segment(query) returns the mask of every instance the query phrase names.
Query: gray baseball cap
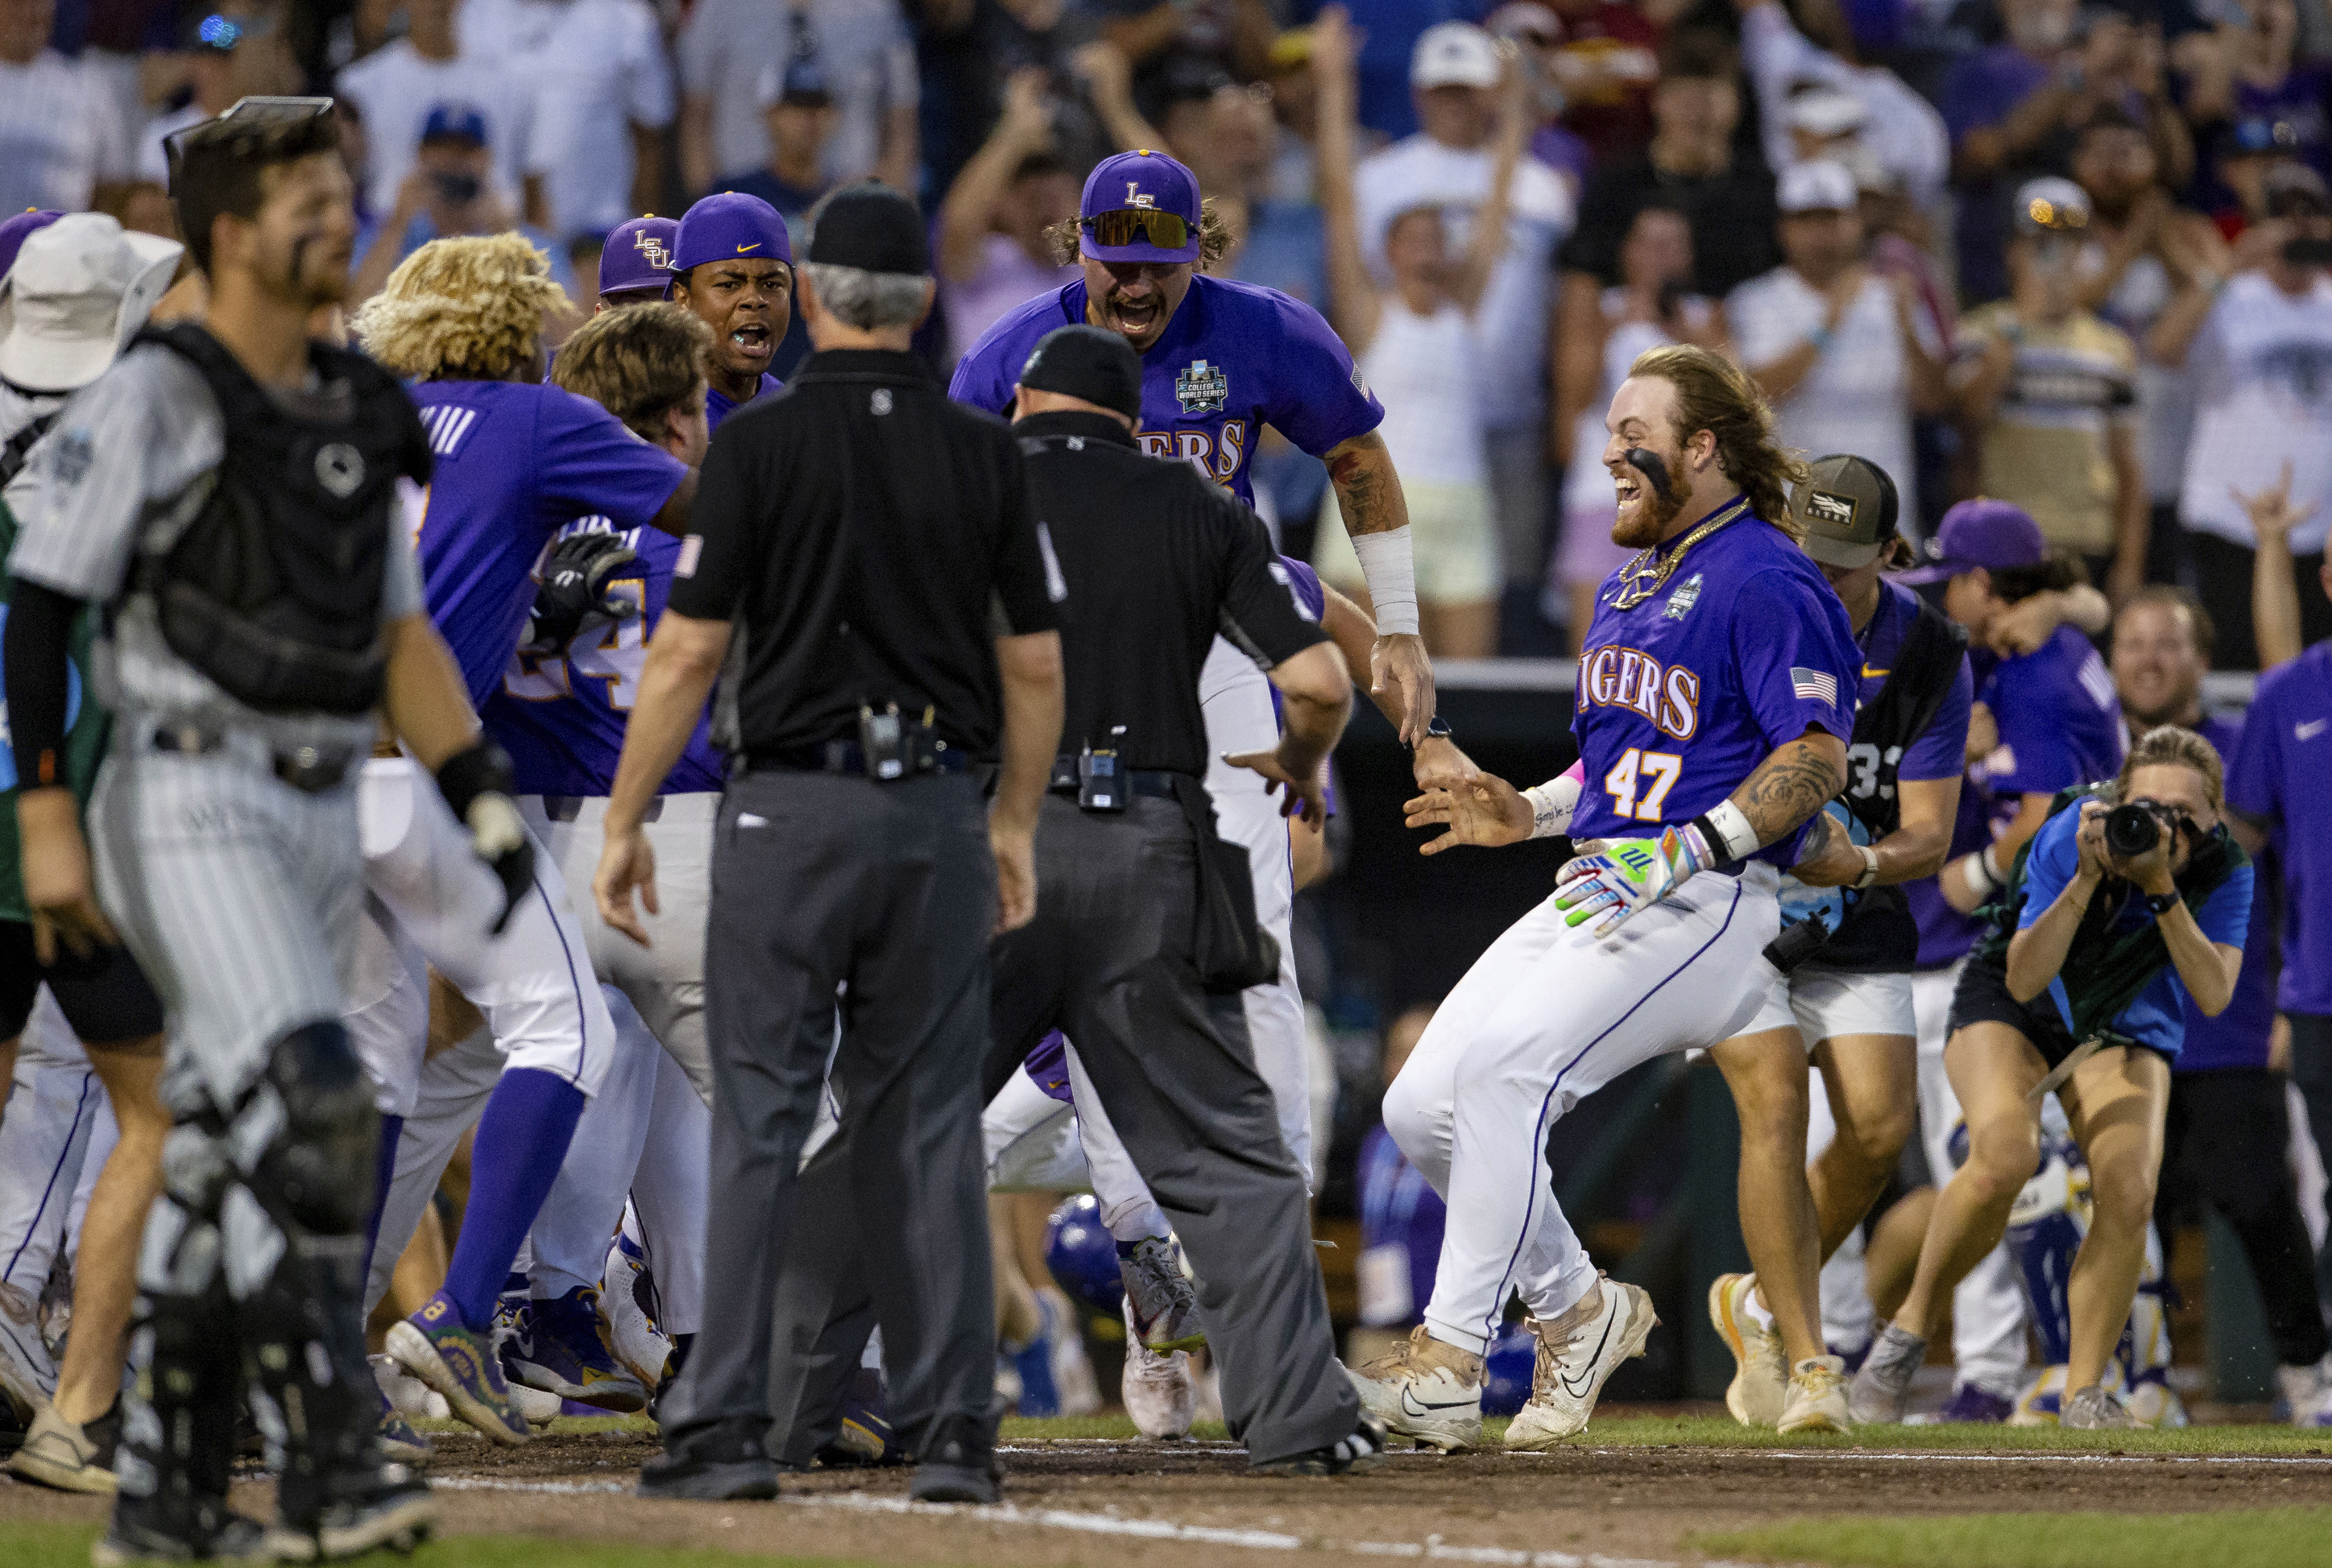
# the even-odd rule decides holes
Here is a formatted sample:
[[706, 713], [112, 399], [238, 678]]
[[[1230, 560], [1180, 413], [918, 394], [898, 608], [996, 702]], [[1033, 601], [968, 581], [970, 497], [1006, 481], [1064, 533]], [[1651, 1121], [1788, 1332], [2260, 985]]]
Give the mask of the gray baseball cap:
[[1835, 454], [1812, 462], [1808, 479], [1794, 487], [1791, 512], [1802, 528], [1804, 553], [1818, 562], [1851, 570], [1876, 560], [1896, 536], [1899, 504], [1896, 485], [1884, 469], [1860, 456]]

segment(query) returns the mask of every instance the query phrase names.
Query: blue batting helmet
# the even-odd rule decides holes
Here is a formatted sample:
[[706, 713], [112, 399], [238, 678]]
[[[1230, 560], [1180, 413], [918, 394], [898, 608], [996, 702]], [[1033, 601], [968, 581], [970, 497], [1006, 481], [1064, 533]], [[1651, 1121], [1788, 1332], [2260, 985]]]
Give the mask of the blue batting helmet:
[[1123, 1285], [1114, 1239], [1102, 1219], [1097, 1200], [1090, 1194], [1069, 1197], [1054, 1211], [1047, 1224], [1044, 1262], [1056, 1283], [1071, 1296], [1095, 1311], [1110, 1316], [1120, 1315], [1123, 1297]]

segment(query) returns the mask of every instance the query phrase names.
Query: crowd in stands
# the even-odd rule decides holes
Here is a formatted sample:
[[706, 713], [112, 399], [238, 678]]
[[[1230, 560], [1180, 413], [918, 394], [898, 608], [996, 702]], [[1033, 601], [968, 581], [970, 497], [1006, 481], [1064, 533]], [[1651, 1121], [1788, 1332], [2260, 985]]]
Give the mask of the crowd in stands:
[[[548, 250], [570, 294], [588, 298], [607, 231], [720, 188], [758, 194], [799, 225], [825, 191], [871, 176], [916, 193], [932, 217], [944, 291], [922, 346], [943, 370], [1006, 309], [1069, 277], [1051, 238], [1095, 161], [1127, 147], [1163, 147], [1192, 167], [1231, 238], [1218, 269], [1317, 305], [1347, 338], [1388, 409], [1439, 653], [1554, 652], [1612, 560], [1599, 425], [1612, 379], [1641, 349], [1674, 339], [1719, 346], [1752, 370], [1809, 454], [1851, 449], [1888, 467], [1922, 534], [1953, 501], [1981, 492], [2016, 500], [2117, 605], [2148, 582], [2189, 587], [2222, 627], [2221, 663], [2248, 665], [2253, 501], [2283, 475], [2299, 579], [2312, 582], [2332, 503], [2332, 5], [2306, 0], [1513, 0], [1486, 13], [1473, 0], [0, 0], [0, 209], [102, 207], [133, 227], [168, 231], [162, 137], [249, 93], [333, 91], [368, 225], [358, 255], [365, 287], [433, 235], [520, 230]], [[1277, 444], [1257, 456], [1258, 502], [1290, 551], [1328, 550], [1319, 465]], [[2332, 632], [2322, 596], [2303, 593], [2309, 641]]]

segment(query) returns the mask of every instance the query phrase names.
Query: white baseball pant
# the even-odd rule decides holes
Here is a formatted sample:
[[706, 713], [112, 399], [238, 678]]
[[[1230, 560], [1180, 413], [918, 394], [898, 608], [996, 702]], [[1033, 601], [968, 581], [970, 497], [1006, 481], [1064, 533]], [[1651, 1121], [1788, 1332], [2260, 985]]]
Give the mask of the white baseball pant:
[[1569, 928], [1552, 894], [1495, 941], [1444, 1000], [1384, 1101], [1384, 1122], [1399, 1146], [1448, 1203], [1448, 1221], [1426, 1323], [1435, 1339], [1481, 1353], [1497, 1331], [1510, 1294], [1518, 1289], [1535, 1315], [1549, 1320], [1585, 1296], [1597, 1271], [1554, 1199], [1545, 1150], [1551, 1124], [1587, 1095], [1633, 1066], [1663, 1055], [1712, 1045], [1737, 1034], [1754, 1017], [1777, 973], [1762, 953], [1779, 930], [1778, 871], [1756, 861], [1734, 876], [1705, 872], [1633, 915], [1607, 939], [1593, 936], [1597, 918]]
[[88, 1158], [93, 1131], [105, 1107], [105, 1092], [46, 987], [40, 990], [20, 1041], [4, 1113], [0, 1113], [0, 1335], [8, 1355], [34, 1378], [43, 1394], [53, 1393], [56, 1370], [43, 1341], [37, 1306], [60, 1254], [67, 1248], [69, 1211]]
[[[2027, 1353], [2025, 1314], [2014, 1268], [2004, 1244], [1995, 1246], [1955, 1288], [1953, 1302], [1953, 1341], [1955, 1387], [1972, 1383], [2003, 1398], [2014, 1399], [2022, 1384]], [[1951, 998], [1966, 961], [1944, 969], [1917, 971], [1913, 976], [1913, 1000], [1916, 1018], [1921, 1133], [1933, 1181], [1940, 1190], [1956, 1169], [1947, 1142], [1964, 1115], [1943, 1064]]]
[[1048, 1096], [1024, 1070], [1016, 1070], [983, 1111], [982, 1132], [989, 1189], [998, 1191], [1067, 1191], [1088, 1188], [1090, 1181], [1076, 1114], [1071, 1104]]
[[[508, 1066], [549, 1070], [593, 1096], [612, 1059], [615, 1029], [590, 967], [584, 932], [558, 864], [537, 838], [534, 894], [520, 902], [500, 936], [489, 935], [504, 901], [501, 883], [481, 860], [428, 773], [406, 758], [368, 760], [357, 787], [363, 859], [363, 931], [344, 1016], [354, 1046], [379, 1089], [382, 1113], [406, 1116], [414, 1104], [426, 1042], [427, 995], [424, 962], [435, 967], [483, 1012]], [[392, 1258], [410, 1234], [382, 1231]]]
[[363, 1303], [368, 1316], [384, 1296], [394, 1271], [464, 1134], [476, 1123], [504, 1067], [490, 1028], [480, 1028], [457, 1044], [426, 1056], [403, 1122], [390, 1187], [383, 1204], [379, 1243], [375, 1248]]

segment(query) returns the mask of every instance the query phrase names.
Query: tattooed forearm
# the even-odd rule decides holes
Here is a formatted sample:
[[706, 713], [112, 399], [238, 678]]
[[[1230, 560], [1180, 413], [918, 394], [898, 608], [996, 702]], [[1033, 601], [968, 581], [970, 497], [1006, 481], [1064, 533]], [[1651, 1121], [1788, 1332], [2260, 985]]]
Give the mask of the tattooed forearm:
[[1348, 534], [1354, 536], [1388, 531], [1406, 525], [1410, 520], [1397, 473], [1381, 435], [1371, 432], [1340, 445], [1328, 454], [1326, 463]]
[[1773, 844], [1814, 816], [1843, 787], [1845, 751], [1842, 741], [1825, 733], [1810, 731], [1806, 735], [1776, 750], [1732, 796], [1732, 802], [1747, 817], [1762, 845]]

